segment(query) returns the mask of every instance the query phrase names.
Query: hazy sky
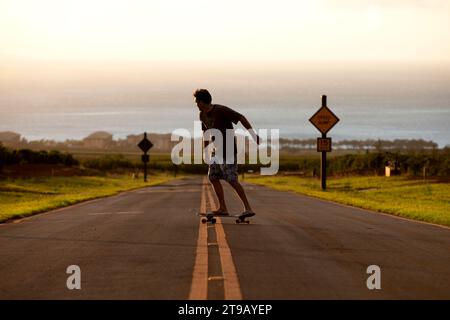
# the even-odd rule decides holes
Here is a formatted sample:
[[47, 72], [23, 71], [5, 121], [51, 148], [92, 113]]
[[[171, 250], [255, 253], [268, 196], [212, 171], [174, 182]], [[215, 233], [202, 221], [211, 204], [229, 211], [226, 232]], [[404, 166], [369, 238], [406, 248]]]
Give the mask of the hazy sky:
[[[28, 137], [61, 139], [83, 135], [101, 128], [122, 135], [149, 129], [169, 133], [173, 127], [190, 125], [198, 114], [192, 99], [192, 89], [202, 87], [210, 89], [216, 102], [244, 110], [256, 127], [274, 128], [282, 124], [286, 134], [314, 134], [314, 128], [306, 122], [320, 104], [320, 95], [329, 94], [329, 103], [343, 120], [335, 132], [342, 137], [384, 133], [389, 137], [423, 137], [448, 143], [448, 97], [450, 78], [450, 0], [144, 0], [0, 0], [0, 130], [18, 131]], [[178, 116], [175, 124], [167, 110]], [[400, 114], [395, 118], [386, 115], [394, 111]]]
[[83, 62], [108, 64], [131, 62], [135, 63], [192, 62], [206, 61], [213, 64], [236, 62], [270, 62], [287, 64], [308, 61], [326, 62], [331, 61], [363, 61], [430, 63], [448, 63], [450, 59], [450, 1], [446, 0], [280, 0], [273, 1], [257, 0], [229, 0], [225, 1], [205, 0], [176, 1], [171, 0], [0, 0], [0, 64], [31, 64], [44, 61], [52, 63], [68, 63]]

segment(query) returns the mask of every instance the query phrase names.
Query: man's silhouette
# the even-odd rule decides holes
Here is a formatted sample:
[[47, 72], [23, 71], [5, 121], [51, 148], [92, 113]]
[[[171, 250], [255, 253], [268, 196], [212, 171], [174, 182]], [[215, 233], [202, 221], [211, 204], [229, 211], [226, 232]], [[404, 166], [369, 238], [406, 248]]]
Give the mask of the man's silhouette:
[[[235, 140], [233, 154], [233, 163], [226, 163], [226, 129], [233, 129], [233, 124], [237, 124], [240, 121], [245, 128], [253, 133], [252, 127], [246, 118], [239, 113], [225, 106], [211, 103], [212, 99], [211, 94], [205, 89], [197, 89], [193, 94], [197, 105], [200, 111], [200, 120], [202, 123], [202, 130], [205, 131], [208, 129], [217, 129], [222, 133], [223, 141], [218, 145], [223, 147], [223, 163], [213, 163], [209, 165], [208, 177], [214, 188], [216, 194], [218, 198], [220, 207], [215, 211], [213, 211], [214, 214], [223, 215], [229, 214], [225, 203], [223, 189], [219, 179], [227, 181], [234, 189], [243, 203], [245, 210], [242, 214], [248, 217], [255, 215], [249, 203], [244, 190], [238, 180], [238, 168], [236, 158], [237, 149]], [[259, 145], [259, 137], [254, 135], [255, 140]]]

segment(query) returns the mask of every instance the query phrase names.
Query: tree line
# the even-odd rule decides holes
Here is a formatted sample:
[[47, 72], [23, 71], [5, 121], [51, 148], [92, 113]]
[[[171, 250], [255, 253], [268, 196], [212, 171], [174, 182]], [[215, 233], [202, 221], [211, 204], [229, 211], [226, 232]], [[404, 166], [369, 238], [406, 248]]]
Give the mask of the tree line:
[[[333, 141], [333, 149], [346, 150], [364, 150], [387, 151], [412, 151], [431, 150], [438, 149], [438, 144], [432, 141], [428, 141], [421, 139], [404, 139], [386, 140], [376, 139], [378, 140], [370, 139], [364, 140], [345, 140]], [[304, 149], [309, 150], [316, 149], [317, 139], [292, 139], [280, 138], [279, 142], [281, 150], [286, 152], [290, 151], [293, 152]]]
[[0, 172], [5, 166], [19, 164], [59, 164], [67, 166], [79, 165], [79, 161], [73, 157], [73, 155], [55, 150], [49, 151], [43, 150], [39, 151], [35, 151], [28, 149], [20, 149], [18, 150], [5, 147], [0, 143]]
[[[450, 177], [450, 146], [442, 149], [434, 149], [430, 151], [418, 151], [398, 152], [374, 150], [356, 154], [352, 153], [328, 158], [328, 175], [384, 175], [385, 166], [395, 164], [402, 174], [413, 176], [422, 176], [425, 172], [428, 176], [445, 177]], [[0, 144], [0, 172], [5, 165], [22, 164], [59, 164], [69, 166], [83, 165], [83, 167], [105, 171], [122, 169], [131, 170], [140, 170], [143, 162], [130, 160], [121, 154], [113, 155], [106, 155], [92, 159], [80, 161], [69, 153], [63, 153], [55, 150], [51, 151], [34, 151], [27, 149], [16, 150], [7, 148]], [[296, 172], [308, 176], [320, 176], [320, 157], [294, 156], [280, 159], [279, 170]], [[150, 161], [149, 166], [150, 170], [181, 172], [201, 174], [206, 173], [208, 168], [207, 164], [197, 165], [184, 164], [177, 166], [172, 163], [169, 155], [167, 158]], [[262, 164], [244, 164], [239, 166], [240, 173], [252, 171], [258, 173]]]

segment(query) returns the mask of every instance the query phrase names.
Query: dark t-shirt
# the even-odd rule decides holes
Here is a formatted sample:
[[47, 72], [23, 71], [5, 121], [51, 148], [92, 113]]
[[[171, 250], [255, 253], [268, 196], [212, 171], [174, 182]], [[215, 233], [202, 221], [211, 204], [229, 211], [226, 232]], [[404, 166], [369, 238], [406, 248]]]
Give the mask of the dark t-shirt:
[[[202, 123], [202, 130], [205, 131], [208, 129], [218, 129], [222, 134], [224, 140], [222, 145], [224, 149], [223, 152], [223, 158], [226, 159], [226, 129], [233, 129], [233, 124], [237, 124], [241, 119], [242, 115], [228, 107], [220, 105], [214, 104], [212, 106], [213, 108], [208, 112], [200, 112], [199, 118]], [[237, 153], [236, 140], [234, 136], [234, 155], [238, 154]]]

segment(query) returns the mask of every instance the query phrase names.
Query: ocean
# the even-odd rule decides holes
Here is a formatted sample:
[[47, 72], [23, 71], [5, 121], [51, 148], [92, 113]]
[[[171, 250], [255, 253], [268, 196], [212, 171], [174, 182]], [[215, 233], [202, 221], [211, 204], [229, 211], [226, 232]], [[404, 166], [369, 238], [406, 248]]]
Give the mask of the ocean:
[[159, 82], [156, 75], [152, 75], [152, 80], [144, 81], [146, 76], [122, 82], [118, 79], [106, 81], [91, 81], [87, 84], [68, 82], [61, 84], [31, 84], [19, 86], [10, 85], [0, 88], [0, 131], [13, 131], [19, 133], [28, 140], [50, 139], [61, 141], [68, 139], [81, 139], [95, 131], [106, 131], [112, 133], [115, 139], [124, 138], [128, 135], [146, 132], [169, 133], [178, 128], [185, 128], [193, 132], [193, 121], [198, 120], [198, 110], [192, 99], [192, 91], [199, 87], [206, 87], [211, 91], [214, 103], [226, 105], [244, 114], [255, 128], [279, 129], [281, 137], [305, 139], [319, 137], [319, 133], [308, 120], [320, 107], [322, 94], [327, 94], [329, 107], [341, 120], [328, 134], [335, 140], [391, 139], [422, 139], [437, 142], [441, 148], [450, 144], [450, 72], [446, 69], [407, 69], [396, 70], [385, 68], [379, 71], [375, 68], [348, 71], [344, 67], [332, 70], [302, 70], [230, 72], [203, 73], [198, 76], [177, 75], [175, 71]]

